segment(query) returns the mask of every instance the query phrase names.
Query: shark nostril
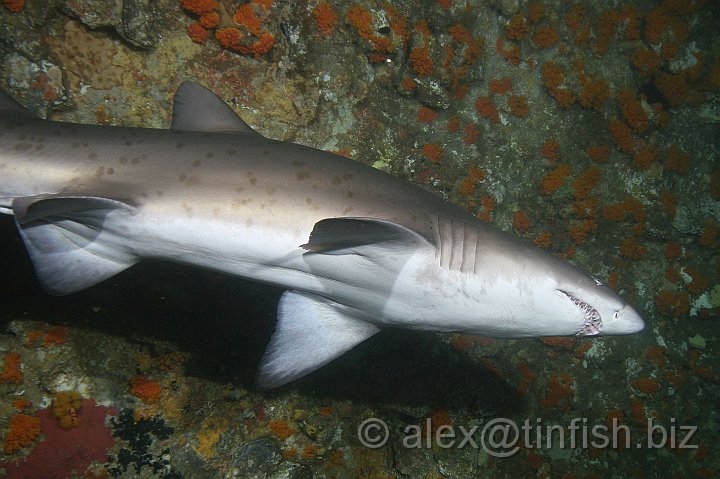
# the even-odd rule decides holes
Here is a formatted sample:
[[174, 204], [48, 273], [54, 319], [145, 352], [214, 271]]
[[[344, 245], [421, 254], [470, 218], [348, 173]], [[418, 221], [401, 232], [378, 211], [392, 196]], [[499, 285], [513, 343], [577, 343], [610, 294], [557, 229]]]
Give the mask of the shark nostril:
[[601, 317], [598, 311], [589, 304], [584, 302], [563, 290], [558, 290], [561, 292], [573, 302], [581, 311], [585, 318], [582, 326], [576, 334], [578, 336], [593, 336], [599, 334], [603, 326]]

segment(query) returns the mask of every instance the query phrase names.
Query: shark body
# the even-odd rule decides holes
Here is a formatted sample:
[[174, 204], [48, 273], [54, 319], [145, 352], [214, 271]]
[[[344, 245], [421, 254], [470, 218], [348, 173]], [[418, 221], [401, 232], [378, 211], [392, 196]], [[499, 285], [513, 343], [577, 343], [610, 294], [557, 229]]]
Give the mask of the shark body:
[[197, 83], [185, 82], [176, 94], [171, 130], [111, 127], [61, 123], [38, 119], [0, 91], [0, 213], [13, 215], [43, 287], [51, 294], [71, 294], [104, 280], [148, 257], [200, 266], [286, 287], [279, 304], [276, 330], [259, 368], [258, 385], [265, 388], [276, 387], [315, 370], [386, 327], [462, 332], [512, 338], [558, 335], [628, 334], [643, 329], [643, 319], [622, 298], [585, 272], [543, 250], [477, 220], [473, 216], [419, 188], [349, 159], [295, 144], [268, 139], [253, 131], [220, 99]]

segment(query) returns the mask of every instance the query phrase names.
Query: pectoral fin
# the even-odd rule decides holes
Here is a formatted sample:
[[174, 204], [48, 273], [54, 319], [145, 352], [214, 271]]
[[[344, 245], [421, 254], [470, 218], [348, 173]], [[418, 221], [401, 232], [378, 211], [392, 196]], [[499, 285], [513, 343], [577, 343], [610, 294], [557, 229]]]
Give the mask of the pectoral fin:
[[275, 332], [261, 362], [256, 385], [263, 389], [275, 388], [306, 375], [331, 361], [377, 333], [379, 329], [374, 325], [352, 317], [339, 305], [319, 296], [289, 290], [281, 297], [278, 307], [278, 320]]
[[116, 237], [103, 230], [103, 223], [110, 212], [118, 210], [131, 214], [134, 206], [118, 200], [98, 197], [50, 195], [15, 198], [12, 205], [17, 227], [31, 257], [37, 277], [44, 288], [49, 294], [64, 295], [79, 291], [98, 283], [124, 270], [137, 262], [137, 258], [124, 249], [121, 238]]

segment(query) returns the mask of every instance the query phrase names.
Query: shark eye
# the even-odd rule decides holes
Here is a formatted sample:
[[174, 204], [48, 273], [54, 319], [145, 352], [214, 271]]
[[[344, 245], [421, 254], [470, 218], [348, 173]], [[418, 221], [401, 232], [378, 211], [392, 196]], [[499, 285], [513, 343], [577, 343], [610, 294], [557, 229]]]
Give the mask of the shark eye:
[[598, 279], [594, 277], [592, 278], [594, 282], [597, 286], [603, 286], [603, 282]]
[[619, 311], [615, 311], [613, 317], [614, 320], [617, 320], [619, 317]]

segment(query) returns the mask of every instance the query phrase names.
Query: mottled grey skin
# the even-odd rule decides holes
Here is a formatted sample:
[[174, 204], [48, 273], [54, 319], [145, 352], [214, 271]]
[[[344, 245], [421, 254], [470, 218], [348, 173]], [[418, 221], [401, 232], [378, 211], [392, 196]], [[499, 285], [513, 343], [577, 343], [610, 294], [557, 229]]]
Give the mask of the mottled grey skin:
[[177, 93], [172, 130], [109, 127], [58, 123], [34, 118], [7, 97], [0, 97], [0, 212], [14, 215], [44, 287], [51, 293], [66, 294], [88, 287], [148, 257], [192, 264], [281, 285], [289, 290], [279, 305], [279, 325], [261, 369], [262, 384], [269, 388], [312, 371], [387, 325], [442, 331], [461, 331], [504, 337], [573, 334], [624, 334], [642, 329], [642, 319], [621, 298], [584, 272], [546, 252], [482, 222], [458, 208], [413, 185], [349, 159], [306, 147], [264, 138], [245, 125], [225, 103], [197, 84], [185, 83]]
[[299, 145], [277, 141], [248, 133], [215, 133], [98, 126], [53, 122], [31, 118], [3, 118], [0, 134], [0, 170], [4, 179], [0, 182], [0, 199], [63, 192], [99, 193], [126, 201], [139, 209], [191, 218], [216, 218], [236, 224], [241, 227], [262, 229], [263, 235], [291, 231], [293, 236], [306, 242], [313, 224], [324, 218], [343, 217], [376, 217], [399, 223], [415, 231], [429, 241], [436, 240], [431, 216], [440, 216], [471, 224], [480, 231], [479, 248], [488, 245], [505, 250], [507, 256], [526, 257], [530, 255], [543, 263], [567, 264], [515, 237], [478, 221], [471, 215], [422, 189], [350, 159]]
[[[478, 248], [482, 250], [489, 246], [502, 255], [492, 261], [506, 262], [508, 268], [520, 257], [523, 262], [564, 268], [578, 281], [589, 281], [586, 274], [517, 238], [478, 221], [470, 214], [417, 187], [350, 159], [294, 144], [272, 140], [250, 133], [218, 133], [96, 126], [51, 122], [28, 118], [3, 118], [0, 147], [0, 198], [24, 197], [46, 193], [75, 192], [124, 200], [148, 215], [185, 218], [201, 221], [205, 218], [237, 225], [238, 229], [256, 230], [269, 242], [288, 241], [281, 250], [289, 250], [307, 242], [313, 225], [324, 218], [345, 217], [382, 218], [405, 226], [434, 243], [433, 215], [473, 225], [478, 231]], [[275, 261], [275, 247], [252, 252], [257, 263]], [[453, 243], [456, 250], [463, 244], [448, 233], [445, 243]], [[481, 272], [487, 266], [487, 256], [478, 266]]]

